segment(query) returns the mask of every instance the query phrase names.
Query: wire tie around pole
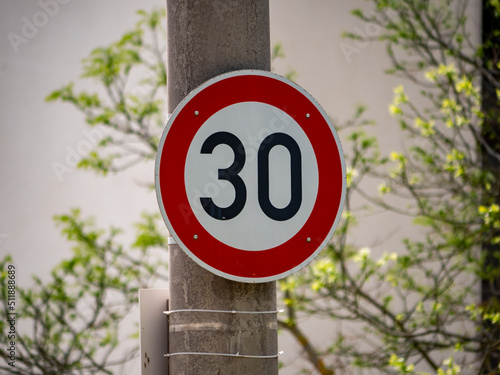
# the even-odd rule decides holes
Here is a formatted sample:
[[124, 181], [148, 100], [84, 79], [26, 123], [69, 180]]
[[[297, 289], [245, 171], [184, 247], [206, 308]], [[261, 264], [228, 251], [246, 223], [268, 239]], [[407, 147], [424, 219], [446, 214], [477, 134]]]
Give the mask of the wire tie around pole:
[[184, 355], [191, 355], [210, 356], [214, 356], [235, 357], [242, 358], [265, 359], [270, 359], [277, 358], [284, 353], [281, 351], [276, 354], [272, 355], [248, 355], [240, 354], [239, 352], [234, 354], [230, 353], [219, 353], [197, 352], [184, 352], [170, 353], [164, 354], [164, 357], [168, 357]]
[[169, 315], [174, 314], [172, 313], [191, 312], [199, 312], [218, 313], [241, 314], [276, 314], [281, 313], [285, 310], [279, 309], [281, 310], [263, 311], [248, 311], [226, 310], [220, 310], [198, 309], [178, 309], [180, 310], [175, 310], [163, 311], [164, 314]]

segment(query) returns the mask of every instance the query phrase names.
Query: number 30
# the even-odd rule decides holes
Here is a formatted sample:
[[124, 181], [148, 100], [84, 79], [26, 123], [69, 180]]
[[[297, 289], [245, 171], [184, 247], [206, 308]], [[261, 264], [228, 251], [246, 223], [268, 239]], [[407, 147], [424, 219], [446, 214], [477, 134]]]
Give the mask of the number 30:
[[[293, 217], [300, 208], [302, 200], [302, 174], [301, 151], [296, 141], [289, 135], [282, 133], [273, 133], [265, 138], [260, 144], [257, 156], [258, 201], [263, 212], [270, 218], [277, 221], [286, 221]], [[227, 168], [218, 170], [218, 179], [227, 181], [232, 184], [235, 191], [235, 198], [232, 204], [225, 208], [217, 206], [210, 197], [201, 197], [200, 201], [205, 211], [212, 217], [218, 220], [230, 220], [240, 214], [245, 205], [247, 197], [247, 191], [245, 183], [239, 175], [244, 166], [246, 159], [245, 149], [241, 141], [232, 133], [221, 131], [213, 134], [206, 139], [201, 148], [201, 154], [211, 154], [216, 147], [221, 144], [229, 145], [234, 154], [234, 162]], [[271, 150], [278, 145], [284, 146], [290, 152], [291, 184], [291, 199], [286, 207], [278, 208], [271, 203], [269, 195], [269, 155]]]

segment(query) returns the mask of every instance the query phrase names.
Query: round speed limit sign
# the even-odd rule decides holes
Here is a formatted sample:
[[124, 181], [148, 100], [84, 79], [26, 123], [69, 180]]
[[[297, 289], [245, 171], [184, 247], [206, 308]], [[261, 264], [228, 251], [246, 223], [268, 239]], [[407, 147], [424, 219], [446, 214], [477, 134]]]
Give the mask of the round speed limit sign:
[[310, 263], [326, 245], [340, 219], [345, 195], [345, 165], [339, 138], [328, 116], [315, 100], [302, 88], [281, 76], [264, 71], [242, 70], [220, 75], [206, 82], [190, 93], [177, 107], [168, 122], [161, 139], [156, 160], [156, 193], [163, 218], [171, 234], [186, 253], [201, 266], [219, 275], [233, 280], [247, 282], [265, 282], [285, 277]]

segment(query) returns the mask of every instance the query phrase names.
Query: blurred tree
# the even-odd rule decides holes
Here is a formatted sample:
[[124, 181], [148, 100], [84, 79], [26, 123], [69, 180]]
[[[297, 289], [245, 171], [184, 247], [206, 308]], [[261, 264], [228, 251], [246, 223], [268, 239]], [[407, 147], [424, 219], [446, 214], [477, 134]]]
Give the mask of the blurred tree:
[[[58, 216], [54, 219], [62, 228], [62, 232], [67, 239], [75, 243], [72, 258], [61, 262], [52, 272], [47, 283], [36, 277], [32, 278], [35, 285], [31, 288], [15, 287], [15, 304], [8, 303], [9, 282], [9, 269], [16, 266], [8, 255], [0, 263], [1, 273], [0, 278], [0, 332], [1, 356], [6, 362], [0, 364], [0, 374], [112, 374], [114, 365], [118, 368], [137, 356], [138, 348], [137, 342], [138, 330], [128, 329], [123, 322], [131, 310], [137, 303], [138, 289], [147, 287], [154, 279], [165, 278], [166, 265], [159, 254], [153, 250], [158, 247], [166, 247], [165, 237], [155, 227], [155, 215], [145, 215], [138, 225], [134, 243], [126, 247], [118, 243], [119, 230], [112, 228], [107, 232], [97, 229], [92, 220], [82, 220], [79, 210], [73, 210], [70, 214]], [[12, 330], [9, 319], [14, 319], [15, 324]]]
[[[344, 219], [331, 242], [312, 267], [281, 282], [289, 315], [281, 322], [303, 345], [315, 369], [322, 374], [352, 373], [356, 369], [361, 373], [497, 374], [500, 342], [499, 267], [500, 189], [498, 124], [500, 103], [500, 9], [498, 1], [484, 1], [482, 42], [470, 38], [467, 12], [480, 3], [460, 0], [369, 0], [373, 7], [371, 12], [353, 11], [354, 15], [379, 31], [370, 35], [346, 33], [353, 46], [342, 49], [350, 53], [361, 43], [377, 40], [385, 43], [392, 65], [388, 72], [420, 88], [419, 104], [406, 93], [403, 85], [396, 86], [394, 100], [389, 109], [398, 123], [409, 147], [406, 151], [380, 155], [375, 137], [370, 136], [361, 128], [351, 131], [346, 152], [348, 167], [348, 189]], [[367, 247], [360, 248], [349, 242], [351, 229], [356, 222], [352, 203], [357, 194], [365, 199], [368, 209], [386, 211], [414, 218], [414, 224], [423, 228], [425, 235], [404, 240], [404, 248], [377, 256]], [[325, 346], [300, 331], [299, 317], [305, 316], [331, 319], [341, 324], [335, 341]], [[380, 182], [378, 192], [370, 192], [366, 179]]]
[[[74, 244], [72, 258], [61, 262], [52, 272], [48, 281], [35, 276], [33, 288], [16, 287], [15, 304], [8, 298], [12, 283], [11, 273], [15, 271], [15, 260], [8, 256], [0, 261], [0, 356], [0, 374], [58, 374], [107, 374], [118, 373], [123, 365], [138, 356], [138, 328], [132, 329], [126, 319], [133, 307], [137, 305], [138, 289], [148, 287], [155, 280], [166, 279], [166, 231], [163, 226], [157, 227], [160, 214], [145, 214], [137, 224], [134, 241], [126, 246], [120, 243], [120, 229], [112, 228], [106, 231], [97, 228], [92, 219], [82, 219], [79, 209], [75, 209], [68, 214], [55, 217], [55, 221], [62, 229], [63, 235]], [[90, 127], [103, 126], [113, 130], [100, 140], [96, 148], [80, 160], [78, 167], [92, 169], [104, 174], [121, 170], [154, 157], [158, 141], [156, 136], [163, 126], [162, 100], [164, 96], [166, 80], [164, 56], [164, 11], [143, 12], [139, 11], [140, 21], [133, 30], [107, 48], [96, 48], [83, 63], [83, 77], [95, 79], [101, 84], [102, 92], [90, 94], [82, 91], [75, 95], [72, 83], [54, 92], [46, 99], [68, 101], [82, 111]], [[16, 322], [11, 326], [9, 319], [14, 317]], [[104, 155], [99, 150], [109, 152]]]

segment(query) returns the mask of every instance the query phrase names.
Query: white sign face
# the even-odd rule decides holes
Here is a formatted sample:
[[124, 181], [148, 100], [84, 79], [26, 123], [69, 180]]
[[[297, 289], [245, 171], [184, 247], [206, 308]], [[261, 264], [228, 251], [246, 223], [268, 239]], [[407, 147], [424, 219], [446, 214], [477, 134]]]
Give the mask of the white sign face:
[[341, 216], [345, 194], [345, 166], [339, 139], [328, 116], [314, 99], [298, 85], [280, 76], [267, 72], [246, 70], [228, 73], [209, 80], [189, 94], [179, 105], [171, 116], [160, 141], [156, 162], [156, 192], [161, 212], [171, 234], [187, 254], [200, 265], [216, 274], [233, 280], [247, 282], [264, 282], [282, 278], [302, 268], [313, 260], [328, 242]]
[[[251, 251], [264, 250], [275, 247], [289, 240], [303, 227], [313, 209], [318, 189], [318, 171], [314, 151], [306, 135], [297, 122], [284, 112], [267, 104], [254, 102], [245, 102], [229, 106], [212, 115], [197, 132], [189, 148], [185, 166], [185, 183], [187, 196], [196, 218], [211, 235], [228, 246]], [[230, 220], [214, 218], [203, 208], [201, 197], [211, 198], [214, 204], [219, 207], [229, 207], [235, 200], [239, 188], [218, 176], [219, 169], [229, 168], [235, 159], [235, 155], [231, 147], [223, 142], [219, 143], [210, 154], [201, 153], [202, 146], [210, 137], [224, 132], [234, 135], [238, 141], [238, 150], [242, 150], [245, 160], [243, 167], [235, 176], [239, 176], [243, 182], [246, 193], [246, 201], [240, 212]], [[292, 201], [291, 179], [300, 172], [301, 201], [297, 211], [284, 222], [270, 218], [259, 204], [258, 191], [267, 188], [262, 185], [268, 181], [268, 190], [262, 194], [268, 194], [270, 204], [277, 209], [285, 209]], [[291, 152], [284, 145], [276, 144], [268, 153], [268, 176], [259, 175], [258, 166], [259, 150], [262, 143], [274, 139], [276, 134], [286, 134], [296, 143], [300, 152], [300, 165], [292, 166]]]

